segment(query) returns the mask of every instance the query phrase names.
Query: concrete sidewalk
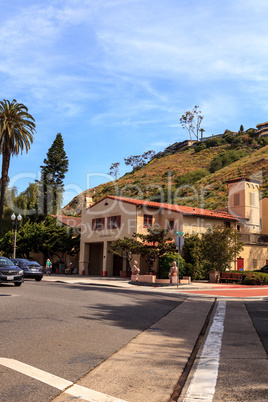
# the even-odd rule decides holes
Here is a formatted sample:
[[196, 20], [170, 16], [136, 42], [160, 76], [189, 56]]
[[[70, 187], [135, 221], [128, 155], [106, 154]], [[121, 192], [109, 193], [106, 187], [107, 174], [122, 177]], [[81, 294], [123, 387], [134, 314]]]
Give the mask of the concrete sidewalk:
[[[186, 384], [180, 383], [179, 387], [184, 389], [178, 400], [175, 394], [172, 400], [183, 401], [197, 364], [206, 369], [204, 374], [197, 378], [201, 386], [197, 393], [202, 392], [202, 398], [187, 399], [187, 401], [200, 400], [212, 400], [206, 385], [210, 384], [211, 376], [215, 374], [215, 344], [211, 339], [205, 355], [201, 356], [206, 335], [203, 330], [205, 322], [212, 308], [216, 309], [219, 303], [225, 303], [225, 301], [215, 301], [211, 298], [203, 298], [201, 303], [198, 298], [188, 297], [178, 306], [146, 330], [142, 332], [119, 350], [87, 373], [73, 385], [54, 398], [52, 402], [64, 402], [76, 400], [82, 401], [115, 402], [168, 402], [182, 376], [198, 340], [201, 346]], [[267, 378], [268, 362], [266, 352], [254, 327], [243, 302], [229, 301], [226, 305], [226, 312], [223, 338], [217, 346], [220, 351], [220, 359], [219, 371], [216, 372], [215, 401], [267, 401]], [[212, 323], [214, 313], [209, 323]], [[214, 328], [214, 334], [218, 335]]]
[[249, 286], [236, 284], [212, 283], [201, 281], [196, 281], [189, 284], [179, 284], [179, 286], [175, 285], [164, 286], [142, 285], [131, 282], [129, 278], [109, 277], [70, 275], [65, 275], [55, 274], [51, 276], [44, 275], [43, 281], [83, 285], [103, 286], [116, 287], [135, 290], [139, 290], [151, 292], [158, 292], [187, 295], [192, 296], [197, 295], [207, 297], [247, 298], [268, 298], [268, 286]]
[[[44, 275], [43, 280], [55, 282], [60, 282], [85, 285], [92, 285], [111, 286], [123, 288], [146, 288], [169, 289], [175, 289], [177, 285], [173, 284], [168, 286], [152, 286], [148, 282], [148, 286], [144, 285], [139, 285], [130, 281], [130, 278], [109, 277], [95, 276], [68, 275], [54, 274], [50, 276]], [[193, 283], [189, 285], [179, 285], [180, 288], [187, 289], [189, 288], [189, 286], [193, 289], [205, 286], [204, 282], [199, 284], [195, 286]], [[210, 285], [209, 283], [205, 285]]]
[[[214, 301], [210, 299], [204, 299], [202, 303], [196, 299], [187, 299], [177, 307], [149, 328], [141, 333], [118, 351], [93, 369], [77, 382], [76, 386], [80, 387], [78, 401], [96, 401], [109, 402], [114, 401], [143, 402], [161, 402], [168, 401], [188, 361], [197, 339], [201, 331], [209, 311]], [[64, 393], [52, 400], [56, 402], [72, 401], [76, 395], [72, 389], [67, 389]], [[99, 392], [100, 396], [95, 396], [93, 392]]]
[[[264, 394], [263, 385], [265, 383], [268, 363], [264, 349], [241, 298], [252, 297], [253, 292], [265, 292], [268, 298], [268, 287], [250, 287], [241, 285], [219, 284], [204, 282], [194, 282], [189, 285], [162, 287], [142, 286], [130, 283], [129, 279], [109, 277], [96, 277], [55, 275], [50, 277], [45, 276], [43, 280], [49, 282], [96, 286], [109, 286], [138, 292], [143, 291], [181, 296], [186, 296], [182, 303], [146, 330], [142, 332], [119, 350], [87, 373], [83, 377], [53, 400], [53, 402], [63, 402], [76, 400], [83, 401], [95, 401], [162, 402], [168, 402], [187, 364], [209, 314], [210, 310], [220, 302], [214, 299], [222, 296], [228, 300], [225, 330], [223, 341], [222, 364], [220, 368], [215, 400], [223, 400], [226, 396], [226, 381], [229, 387], [229, 400], [239, 400], [239, 394], [245, 396], [244, 400], [254, 392], [258, 400], [262, 400]], [[233, 367], [236, 374], [230, 377]], [[246, 379], [241, 382], [241, 372]], [[184, 390], [188, 389], [188, 380]], [[241, 353], [241, 343], [244, 348]], [[263, 298], [260, 294], [257, 299]]]

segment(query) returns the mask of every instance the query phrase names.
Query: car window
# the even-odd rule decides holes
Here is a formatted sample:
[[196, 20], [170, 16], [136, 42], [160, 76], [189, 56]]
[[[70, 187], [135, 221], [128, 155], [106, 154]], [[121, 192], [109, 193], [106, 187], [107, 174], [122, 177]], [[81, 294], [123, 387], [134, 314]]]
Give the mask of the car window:
[[2, 267], [9, 266], [13, 266], [14, 263], [10, 260], [7, 258], [0, 257], [0, 266]]
[[12, 259], [12, 261], [16, 264], [25, 265], [25, 260], [19, 259], [14, 260], [16, 259]]

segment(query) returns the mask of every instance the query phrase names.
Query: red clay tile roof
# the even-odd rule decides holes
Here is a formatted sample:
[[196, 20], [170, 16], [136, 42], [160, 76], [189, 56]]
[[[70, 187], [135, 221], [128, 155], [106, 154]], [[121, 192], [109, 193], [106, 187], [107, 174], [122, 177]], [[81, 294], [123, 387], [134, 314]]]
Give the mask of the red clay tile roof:
[[[124, 202], [138, 206], [143, 206], [152, 208], [169, 210], [180, 213], [184, 215], [202, 216], [204, 217], [218, 219], [222, 219], [236, 221], [238, 220], [238, 218], [228, 213], [223, 211], [219, 211], [215, 210], [213, 211], [205, 209], [176, 205], [171, 204], [154, 202], [149, 200], [141, 200], [123, 197], [113, 196], [107, 196], [100, 201], [106, 198], [120, 201]], [[94, 207], [93, 204], [90, 208]]]
[[69, 216], [61, 215], [50, 215], [54, 218], [58, 218], [56, 219], [61, 223], [74, 229], [80, 229], [81, 227], [81, 218]]
[[226, 180], [226, 183], [233, 183], [241, 181], [246, 181], [250, 183], [260, 184], [261, 182], [260, 180], [248, 178], [243, 177], [239, 177], [241, 178], [238, 178]]

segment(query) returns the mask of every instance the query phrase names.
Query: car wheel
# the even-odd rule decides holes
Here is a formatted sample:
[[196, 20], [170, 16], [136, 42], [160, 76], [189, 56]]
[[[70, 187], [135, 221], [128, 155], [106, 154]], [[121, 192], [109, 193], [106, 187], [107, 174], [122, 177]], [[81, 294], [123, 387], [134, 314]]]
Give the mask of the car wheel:
[[35, 278], [36, 281], [41, 281], [42, 278]]
[[22, 283], [20, 282], [14, 282], [14, 285], [17, 286], [21, 286]]

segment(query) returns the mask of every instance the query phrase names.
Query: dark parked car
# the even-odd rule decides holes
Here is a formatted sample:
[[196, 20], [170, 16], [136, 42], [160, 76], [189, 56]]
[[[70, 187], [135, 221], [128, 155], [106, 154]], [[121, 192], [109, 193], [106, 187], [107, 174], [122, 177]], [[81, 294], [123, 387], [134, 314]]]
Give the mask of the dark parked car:
[[265, 266], [258, 270], [255, 270], [255, 272], [257, 272], [268, 273], [268, 265], [265, 265]]
[[13, 263], [9, 258], [3, 257], [1, 255], [0, 260], [0, 283], [14, 283], [15, 286], [19, 286], [23, 283], [24, 279], [24, 271]]
[[30, 261], [26, 259], [18, 258], [12, 258], [11, 261], [20, 268], [24, 271], [24, 277], [27, 278], [33, 278], [37, 281], [41, 281], [43, 277], [43, 268], [38, 262], [34, 261]]

